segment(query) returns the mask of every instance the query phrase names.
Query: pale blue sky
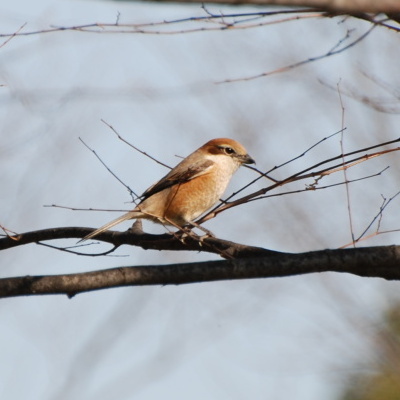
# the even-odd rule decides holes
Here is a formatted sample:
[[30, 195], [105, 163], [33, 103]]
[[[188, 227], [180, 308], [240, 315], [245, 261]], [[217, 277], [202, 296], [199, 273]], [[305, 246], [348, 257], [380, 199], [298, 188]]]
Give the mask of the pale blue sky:
[[[341, 82], [345, 91], [355, 87], [367, 96], [389, 96], [362, 73], [374, 74], [398, 87], [399, 60], [393, 59], [393, 47], [398, 46], [399, 36], [379, 28], [360, 45], [338, 56], [285, 73], [247, 82], [217, 85], [216, 81], [255, 74], [325, 53], [351, 29], [355, 38], [369, 27], [355, 20], [326, 19], [302, 21], [249, 30], [205, 32], [173, 35], [109, 34], [62, 32], [15, 38], [0, 49], [0, 108], [1, 224], [17, 232], [60, 226], [99, 226], [115, 217], [115, 213], [76, 212], [42, 206], [50, 204], [111, 209], [130, 209], [128, 193], [78, 140], [81, 136], [125, 182], [140, 194], [167, 171], [119, 142], [101, 118], [134, 144], [170, 165], [213, 137], [231, 137], [241, 141], [264, 171], [287, 160], [341, 128], [341, 109], [337, 92], [326, 87]], [[176, 287], [125, 288], [80, 295], [71, 300], [58, 296], [7, 299], [0, 302], [0, 397], [6, 399], [100, 399], [264, 399], [333, 400], [348, 377], [369, 358], [374, 330], [379, 328], [379, 311], [390, 303], [398, 284], [338, 274], [323, 274], [289, 278], [198, 284]], [[344, 187], [260, 201], [227, 212], [205, 225], [223, 239], [284, 251], [296, 252], [339, 247], [350, 240]], [[119, 11], [121, 23], [153, 22], [205, 14], [198, 5], [81, 1], [19, 0], [0, 5], [1, 33], [13, 32], [26, 22], [25, 31], [98, 22], [114, 22]], [[84, 258], [33, 245], [0, 253], [1, 276], [72, 273], [124, 265], [141, 265], [215, 259], [213, 254], [154, 252], [124, 247], [117, 252], [125, 257]], [[389, 197], [398, 191], [397, 155], [365, 164], [350, 172], [353, 178], [375, 173], [387, 165], [392, 166], [384, 176], [351, 186], [352, 210], [356, 232], [360, 232], [380, 208], [382, 194]], [[345, 96], [346, 149], [351, 150], [398, 137], [399, 116], [379, 113]], [[338, 137], [316, 148], [309, 156], [279, 172], [278, 178], [340, 152]], [[398, 229], [398, 200], [389, 207], [383, 221], [383, 229]], [[252, 172], [243, 169], [234, 177], [230, 192], [253, 178]], [[371, 239], [366, 245], [398, 243], [398, 234]], [[221, 6], [209, 6], [214, 12], [240, 10]], [[145, 223], [146, 231], [162, 232], [164, 228]], [[100, 245], [89, 247], [88, 252], [102, 251]], [[60, 245], [74, 244], [65, 240]]]

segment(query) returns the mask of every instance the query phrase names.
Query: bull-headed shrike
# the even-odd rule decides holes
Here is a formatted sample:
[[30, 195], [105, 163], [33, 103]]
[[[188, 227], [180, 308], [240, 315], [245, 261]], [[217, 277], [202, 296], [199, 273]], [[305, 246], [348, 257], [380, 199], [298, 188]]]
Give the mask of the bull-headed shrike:
[[81, 241], [90, 239], [124, 221], [132, 219], [147, 219], [155, 222], [180, 228], [187, 226], [198, 226], [194, 220], [217, 203], [225, 191], [235, 171], [243, 164], [251, 164], [255, 162], [247, 153], [246, 149], [235, 140], [224, 138], [217, 138], [206, 143], [184, 159], [159, 181], [150, 187], [143, 193], [141, 201], [133, 210], [108, 223], [84, 237]]

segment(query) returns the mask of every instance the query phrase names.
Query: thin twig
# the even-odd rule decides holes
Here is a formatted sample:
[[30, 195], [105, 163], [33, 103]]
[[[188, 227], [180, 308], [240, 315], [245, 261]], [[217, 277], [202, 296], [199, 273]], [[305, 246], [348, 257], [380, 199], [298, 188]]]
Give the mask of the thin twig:
[[74, 207], [52, 204], [50, 205], [44, 205], [43, 207], [59, 208], [63, 209], [67, 209], [73, 211], [87, 211], [106, 212], [120, 212], [118, 213], [124, 212], [128, 212], [132, 210], [132, 208], [128, 209], [130, 210], [125, 210], [119, 209], [121, 210], [110, 209], [90, 208], [78, 208]]
[[[238, 78], [228, 79], [220, 81], [215, 82], [216, 84], [231, 83], [237, 82], [248, 81], [260, 78], [269, 76], [274, 74], [281, 73], [294, 69], [306, 64], [310, 63], [339, 54], [350, 48], [354, 46], [360, 42], [368, 36], [377, 25], [373, 24], [367, 31], [352, 42], [345, 46], [336, 50], [337, 46], [325, 53], [318, 56], [312, 57], [277, 69], [250, 76]], [[348, 38], [348, 31], [346, 35], [340, 42]]]
[[[400, 141], [400, 139], [396, 139], [391, 141], [372, 146], [344, 154], [336, 156], [318, 163], [299, 172], [283, 180], [261, 189], [255, 192], [231, 202], [225, 202], [215, 207], [196, 222], [199, 224], [213, 218], [221, 212], [225, 210], [245, 203], [252, 199], [262, 196], [266, 193], [278, 187], [300, 180], [311, 177], [325, 176], [341, 170], [346, 167], [342, 163], [316, 171], [311, 171], [314, 169], [331, 162], [372, 149], [395, 143]], [[357, 157], [353, 159], [346, 161], [347, 168], [368, 160], [388, 153], [400, 150], [400, 146], [398, 148], [386, 150]]]
[[[6, 236], [12, 239], [13, 240], [19, 240], [17, 239], [18, 235], [19, 234], [7, 228], [2, 225], [0, 225], [0, 229], [6, 234], [0, 236]], [[11, 236], [10, 234], [11, 232]]]
[[377, 220], [378, 220], [377, 232], [376, 233], [379, 231], [381, 221], [380, 220], [386, 207], [400, 194], [400, 191], [387, 200], [384, 198], [383, 202], [379, 210], [379, 211], [364, 230], [359, 236], [356, 240], [357, 242], [361, 240], [363, 237]]
[[[76, 255], [83, 256], [88, 256], [92, 257], [103, 256], [108, 255], [116, 250], [119, 246], [113, 246], [113, 248], [107, 251], [100, 253], [92, 254], [79, 252], [71, 250], [67, 247], [60, 247], [41, 242], [37, 242], [37, 244], [46, 247], [65, 252]], [[113, 255], [113, 257], [125, 257], [128, 255]], [[78, 247], [81, 247], [86, 245], [82, 245]]]
[[226, 199], [221, 202], [226, 203], [232, 198], [252, 185], [257, 182], [262, 178], [266, 178], [276, 183], [279, 181], [269, 176], [270, 173], [275, 171], [282, 167], [299, 159], [304, 156], [313, 149], [325, 141], [344, 131], [347, 128], [342, 128], [342, 129], [330, 135], [323, 138], [308, 148], [300, 154], [287, 161], [284, 162], [276, 166], [265, 172], [261, 172], [261, 171], [255, 168], [248, 165], [244, 165], [245, 167], [254, 171], [260, 174], [260, 176], [256, 178], [241, 188], [237, 191], [233, 193]]
[[116, 178], [128, 191], [131, 196], [133, 201], [138, 198], [140, 197], [113, 172], [103, 161], [94, 149], [90, 148], [84, 141], [83, 139], [79, 137], [79, 139], [85, 146], [87, 148], [91, 151], [102, 164], [114, 178]]
[[[350, 187], [346, 183], [345, 187], [346, 193], [347, 208], [349, 225], [351, 239], [354, 244], [353, 245], [355, 248], [355, 238], [353, 224], [352, 213], [350, 193]], [[344, 126], [345, 111], [344, 104], [342, 98], [340, 86], [340, 79], [337, 85], [337, 90], [339, 98], [341, 109], [341, 119], [342, 129]], [[342, 132], [340, 139], [340, 149], [343, 155], [344, 154], [344, 136]], [[347, 173], [348, 167], [343, 169], [343, 173], [344, 181], [348, 183], [348, 178]], [[344, 155], [341, 160], [344, 166], [346, 164]]]
[[[21, 25], [19, 29], [17, 29], [17, 31], [10, 35], [8, 37], [1, 45], [0, 43], [0, 48], [4, 47], [4, 46], [14, 38], [19, 35], [19, 34], [24, 27], [25, 27], [27, 23], [25, 23]], [[1, 34], [0, 36], [1, 38]]]
[[[288, 20], [298, 20], [302, 18], [317, 18], [327, 16], [326, 12], [315, 9], [302, 9], [298, 10], [282, 10], [266, 12], [233, 13], [229, 14], [213, 14], [209, 13], [205, 16], [191, 17], [169, 20], [165, 20], [154, 22], [134, 24], [119, 24], [119, 15], [115, 23], [91, 23], [79, 25], [67, 26], [52, 26], [48, 29], [44, 29], [40, 30], [23, 32], [19, 31], [7, 34], [0, 34], [0, 37], [29, 36], [33, 35], [51, 33], [63, 31], [76, 31], [92, 33], [136, 33], [159, 34], [177, 34], [203, 31], [212, 29], [202, 27], [200, 28], [166, 32], [146, 30], [146, 28], [152, 28], [160, 26], [164, 26], [184, 24], [190, 22], [207, 22], [213, 20], [243, 18], [255, 17], [264, 18], [278, 15], [293, 14], [295, 15]], [[272, 21], [275, 23], [285, 22], [284, 20]], [[224, 26], [213, 29], [224, 30]], [[232, 23], [237, 24], [243, 21], [235, 21]], [[114, 29], [112, 31], [107, 29]]]
[[120, 135], [113, 126], [106, 122], [105, 120], [101, 119], [101, 121], [111, 129], [119, 139], [131, 147], [138, 152], [149, 158], [159, 164], [169, 169], [173, 169], [171, 167], [164, 163], [153, 157], [147, 153], [141, 150], [129, 142]]
[[[284, 192], [277, 193], [271, 194], [266, 195], [250, 199], [249, 202], [269, 198], [287, 195], [307, 192], [314, 191], [322, 190], [346, 184], [346, 182], [339, 182], [323, 186], [315, 186], [314, 184], [308, 185], [305, 189], [301, 189]], [[382, 175], [389, 167], [384, 168], [384, 169], [377, 173], [347, 181], [347, 183], [353, 183], [368, 179]]]

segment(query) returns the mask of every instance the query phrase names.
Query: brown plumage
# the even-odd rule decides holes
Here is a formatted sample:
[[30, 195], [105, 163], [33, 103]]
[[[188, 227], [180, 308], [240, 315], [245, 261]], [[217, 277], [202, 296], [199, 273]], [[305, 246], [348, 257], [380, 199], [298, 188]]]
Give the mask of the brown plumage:
[[135, 219], [148, 219], [163, 224], [172, 225], [178, 227], [193, 224], [194, 220], [214, 205], [222, 196], [234, 172], [243, 164], [255, 163], [242, 145], [233, 139], [221, 138], [211, 140], [185, 158], [164, 177], [145, 191], [142, 196], [142, 200], [135, 209], [108, 223], [84, 237], [81, 241], [90, 239], [116, 225], [126, 220]]

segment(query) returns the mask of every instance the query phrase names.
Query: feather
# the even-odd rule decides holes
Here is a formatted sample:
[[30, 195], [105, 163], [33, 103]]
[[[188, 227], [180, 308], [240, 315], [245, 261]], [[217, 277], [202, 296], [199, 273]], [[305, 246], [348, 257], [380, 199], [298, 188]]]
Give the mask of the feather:
[[77, 243], [79, 243], [90, 239], [105, 231], [118, 224], [127, 220], [128, 220], [139, 217], [141, 213], [139, 212], [129, 212], [125, 214], [95, 230], [91, 233], [87, 235], [82, 239]]

